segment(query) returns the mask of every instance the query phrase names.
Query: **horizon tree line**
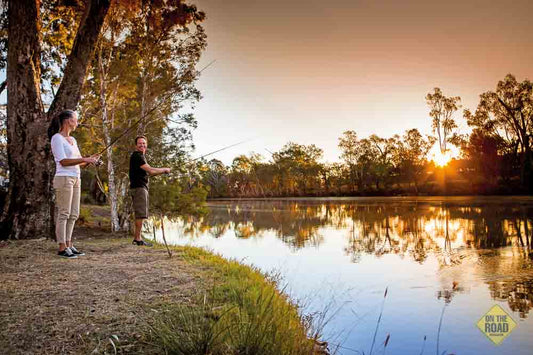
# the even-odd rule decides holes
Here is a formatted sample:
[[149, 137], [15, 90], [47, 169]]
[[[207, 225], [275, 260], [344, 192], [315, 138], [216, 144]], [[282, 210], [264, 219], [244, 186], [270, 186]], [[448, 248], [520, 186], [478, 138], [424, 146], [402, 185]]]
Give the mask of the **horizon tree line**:
[[[314, 144], [306, 145], [289, 142], [267, 159], [259, 154], [237, 155], [229, 167], [216, 159], [203, 162], [202, 181], [209, 189], [209, 197], [248, 197], [353, 195], [433, 194], [504, 194], [508, 193], [529, 194], [533, 193], [532, 168], [533, 100], [533, 85], [528, 79], [519, 83], [512, 74], [508, 75], [498, 83], [495, 91], [488, 91], [480, 95], [480, 101], [474, 113], [467, 109], [463, 110], [463, 116], [472, 130], [470, 134], [459, 131], [456, 116], [460, 106], [460, 97], [446, 97], [438, 86], [425, 97], [431, 119], [432, 135], [424, 136], [416, 128], [408, 129], [401, 135], [397, 134], [391, 137], [383, 137], [373, 134], [365, 138], [359, 138], [355, 130], [346, 130], [339, 139], [338, 146], [341, 150], [340, 163], [320, 162], [324, 151]], [[459, 149], [460, 155], [441, 168], [428, 155], [435, 144], [442, 155], [449, 154], [451, 145]]]

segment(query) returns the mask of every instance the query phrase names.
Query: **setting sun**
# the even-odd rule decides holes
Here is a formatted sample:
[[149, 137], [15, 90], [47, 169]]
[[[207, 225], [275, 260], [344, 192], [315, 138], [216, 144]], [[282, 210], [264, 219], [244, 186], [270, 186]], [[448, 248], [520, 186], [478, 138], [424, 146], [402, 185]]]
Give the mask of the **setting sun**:
[[444, 154], [439, 151], [433, 155], [432, 159], [436, 166], [443, 167], [448, 164], [452, 157], [451, 156], [450, 152], [445, 152]]
[[444, 153], [441, 152], [439, 148], [438, 144], [435, 144], [431, 150], [429, 154], [430, 158], [435, 164], [435, 165], [439, 167], [443, 167], [447, 165], [451, 160], [453, 158], [457, 156], [458, 152], [454, 151], [453, 149], [449, 149]]

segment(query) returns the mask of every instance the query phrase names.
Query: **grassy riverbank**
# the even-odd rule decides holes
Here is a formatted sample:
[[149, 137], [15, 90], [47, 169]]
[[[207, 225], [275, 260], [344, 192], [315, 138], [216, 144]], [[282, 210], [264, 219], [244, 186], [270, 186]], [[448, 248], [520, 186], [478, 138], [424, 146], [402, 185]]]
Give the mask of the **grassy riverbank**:
[[143, 248], [131, 245], [131, 238], [114, 236], [96, 224], [98, 219], [93, 219], [91, 226], [75, 228], [77, 246], [88, 254], [72, 261], [56, 257], [56, 243], [50, 240], [11, 241], [0, 244], [0, 347], [4, 353], [154, 353], [199, 354], [313, 354], [314, 342], [307, 338], [308, 324], [299, 316], [297, 307], [275, 288], [275, 284], [259, 272], [234, 261], [229, 261], [198, 248], [186, 247], [173, 247], [173, 257], [169, 258], [164, 247]]

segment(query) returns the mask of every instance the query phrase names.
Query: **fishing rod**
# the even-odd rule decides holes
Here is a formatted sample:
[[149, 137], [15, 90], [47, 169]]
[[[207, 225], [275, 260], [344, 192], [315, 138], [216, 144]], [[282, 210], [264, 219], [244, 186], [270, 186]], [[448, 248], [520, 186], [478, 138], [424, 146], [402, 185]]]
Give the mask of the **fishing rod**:
[[[254, 139], [246, 139], [248, 140], [244, 140], [237, 143], [232, 144], [203, 155], [199, 157], [193, 159], [188, 162], [192, 163], [203, 158], [211, 155], [228, 149], [236, 146], [250, 141]], [[173, 177], [177, 177], [177, 178], [185, 176], [185, 174], [181, 174], [179, 170], [175, 176], [174, 173], [168, 173]]]
[[196, 161], [205, 157], [219, 152], [244, 143], [251, 141], [253, 139], [249, 139], [227, 146], [209, 153], [196, 158], [191, 161], [192, 162]]

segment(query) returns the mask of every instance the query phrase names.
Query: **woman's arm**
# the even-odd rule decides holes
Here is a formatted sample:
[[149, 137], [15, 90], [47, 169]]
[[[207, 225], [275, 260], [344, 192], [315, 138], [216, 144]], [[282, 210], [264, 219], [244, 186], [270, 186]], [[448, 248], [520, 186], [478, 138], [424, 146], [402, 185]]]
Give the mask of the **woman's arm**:
[[79, 158], [69, 159], [68, 158], [60, 160], [60, 164], [65, 167], [69, 166], [73, 166], [77, 165], [84, 166], [88, 164], [93, 164], [98, 160], [96, 157], [92, 156], [90, 157]]
[[[100, 159], [100, 154], [94, 154], [89, 157], [94, 158], [96, 158], [96, 160], [95, 164], [94, 162], [95, 166], [97, 161], [98, 162]], [[85, 163], [80, 163], [79, 166], [81, 167], [85, 167], [89, 165], [90, 165], [90, 163], [84, 162]]]

